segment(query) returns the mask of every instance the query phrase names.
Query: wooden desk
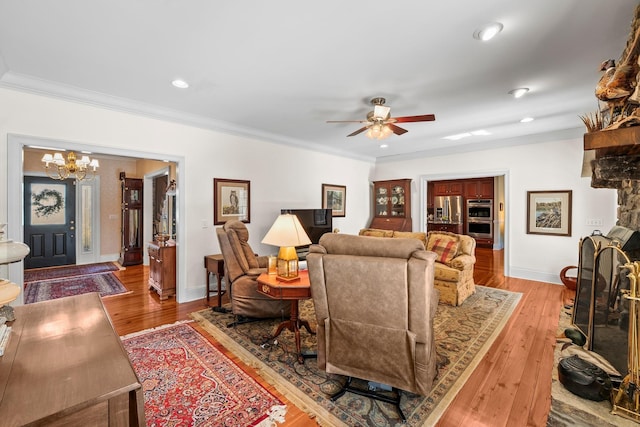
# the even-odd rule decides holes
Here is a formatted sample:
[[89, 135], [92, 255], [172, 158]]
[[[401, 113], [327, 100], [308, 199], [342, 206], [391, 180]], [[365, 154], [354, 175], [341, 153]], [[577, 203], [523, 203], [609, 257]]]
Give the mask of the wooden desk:
[[217, 307], [222, 307], [222, 296], [227, 292], [221, 289], [222, 285], [221, 284], [222, 277], [224, 277], [224, 257], [220, 254], [216, 254], [214, 255], [208, 255], [204, 257], [204, 265], [207, 272], [206, 285], [206, 293], [207, 305], [209, 302], [211, 292], [210, 287], [210, 274], [215, 274], [217, 279]]
[[[295, 333], [296, 347], [299, 362], [302, 363], [305, 357], [301, 350], [300, 327], [305, 327], [310, 334], [316, 334], [311, 329], [309, 323], [305, 320], [299, 318], [299, 312], [298, 301], [311, 298], [310, 282], [307, 269], [299, 272], [299, 278], [291, 281], [282, 281], [278, 280], [276, 275], [270, 275], [266, 273], [262, 273], [257, 279], [258, 285], [258, 291], [274, 299], [291, 300], [291, 312], [290, 319], [281, 323], [277, 328], [272, 338], [279, 336], [283, 329], [286, 328]], [[309, 357], [315, 357], [314, 354]]]
[[132, 367], [126, 352], [108, 317], [98, 293], [92, 293], [15, 307], [16, 320], [11, 324], [12, 330], [4, 355], [0, 359], [0, 423], [4, 426], [40, 425], [57, 426], [145, 426], [144, 405], [142, 388]]

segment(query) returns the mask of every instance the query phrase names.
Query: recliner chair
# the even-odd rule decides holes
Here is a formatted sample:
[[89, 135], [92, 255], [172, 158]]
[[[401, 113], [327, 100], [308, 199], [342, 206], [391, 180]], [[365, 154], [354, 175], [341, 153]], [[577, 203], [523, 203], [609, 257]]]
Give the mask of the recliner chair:
[[[345, 387], [331, 398], [335, 400], [348, 391], [371, 395], [351, 386], [351, 377], [375, 382], [422, 395], [429, 394], [436, 371], [436, 352], [433, 326], [439, 295], [434, 286], [434, 253], [426, 251], [423, 244], [415, 239], [387, 239], [339, 234], [324, 234], [317, 245], [312, 245], [307, 259], [312, 295], [317, 319], [318, 367], [329, 373], [348, 376]], [[393, 401], [404, 419], [399, 406], [400, 392]]]
[[291, 302], [271, 298], [258, 292], [257, 277], [262, 273], [267, 272], [268, 256], [256, 256], [248, 243], [249, 233], [244, 223], [235, 219], [227, 222], [221, 227], [216, 228], [216, 232], [224, 260], [225, 272], [225, 277], [229, 282], [230, 296], [233, 315], [249, 318], [267, 318], [290, 317]]

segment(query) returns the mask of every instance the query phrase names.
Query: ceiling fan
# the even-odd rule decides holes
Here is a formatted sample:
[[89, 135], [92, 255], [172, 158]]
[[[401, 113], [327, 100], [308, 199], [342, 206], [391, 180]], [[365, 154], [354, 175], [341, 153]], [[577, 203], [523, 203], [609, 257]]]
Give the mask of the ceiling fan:
[[390, 117], [390, 107], [384, 105], [386, 101], [385, 98], [379, 97], [371, 98], [371, 104], [374, 105], [374, 110], [369, 112], [366, 120], [351, 120], [339, 121], [331, 120], [326, 123], [366, 123], [366, 125], [346, 136], [349, 137], [354, 136], [368, 130], [367, 136], [373, 139], [384, 139], [392, 133], [397, 135], [401, 135], [409, 131], [396, 125], [395, 123], [403, 123], [414, 122], [431, 121], [435, 121], [435, 115], [431, 114], [424, 115], [397, 117]]

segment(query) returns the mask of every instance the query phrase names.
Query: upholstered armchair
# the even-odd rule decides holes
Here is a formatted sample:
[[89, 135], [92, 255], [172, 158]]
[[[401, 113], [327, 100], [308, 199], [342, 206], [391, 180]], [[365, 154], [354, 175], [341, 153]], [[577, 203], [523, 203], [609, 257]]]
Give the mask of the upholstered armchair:
[[225, 222], [222, 227], [218, 227], [216, 231], [224, 261], [225, 271], [225, 277], [229, 282], [230, 296], [233, 315], [251, 318], [261, 318], [288, 317], [290, 313], [290, 302], [271, 298], [258, 292], [257, 277], [267, 271], [268, 257], [264, 256], [256, 256], [248, 243], [249, 233], [244, 223], [235, 220]]
[[426, 238], [426, 250], [435, 252], [437, 256], [434, 278], [434, 285], [440, 292], [440, 302], [454, 306], [459, 306], [470, 296], [475, 293], [474, 268], [476, 261], [475, 253], [476, 241], [470, 236], [440, 231], [429, 231]]
[[317, 320], [318, 366], [327, 372], [348, 377], [344, 388], [331, 398], [335, 400], [348, 391], [368, 395], [351, 380], [355, 378], [389, 386], [397, 391], [395, 402], [403, 418], [399, 405], [399, 389], [423, 395], [430, 392], [436, 372], [436, 358], [433, 322], [438, 303], [438, 292], [433, 286], [435, 254], [427, 251], [418, 239], [389, 239], [329, 233], [322, 236], [318, 245], [312, 245], [307, 260], [312, 294]]

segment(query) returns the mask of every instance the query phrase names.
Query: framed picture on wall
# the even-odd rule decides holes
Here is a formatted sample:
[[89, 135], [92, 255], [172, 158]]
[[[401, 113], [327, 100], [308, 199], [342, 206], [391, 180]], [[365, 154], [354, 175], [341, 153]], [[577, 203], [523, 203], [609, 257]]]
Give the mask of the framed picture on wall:
[[572, 198], [572, 190], [561, 190], [557, 191], [527, 191], [527, 234], [540, 234], [562, 236], [571, 236]]
[[246, 223], [250, 223], [250, 181], [214, 178], [214, 192], [213, 196], [214, 202], [214, 225], [220, 225], [229, 220], [235, 219]]
[[327, 184], [322, 184], [322, 209], [332, 209], [332, 217], [345, 217], [346, 207], [346, 186]]

